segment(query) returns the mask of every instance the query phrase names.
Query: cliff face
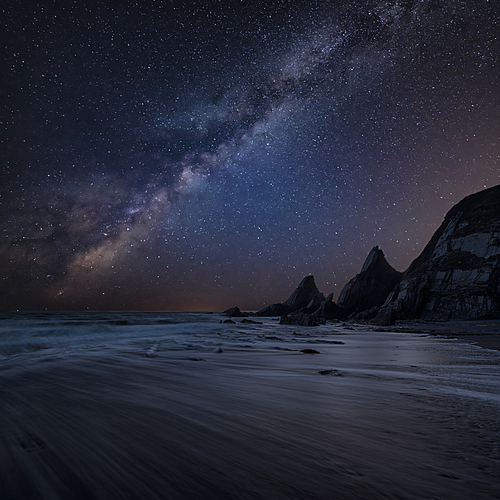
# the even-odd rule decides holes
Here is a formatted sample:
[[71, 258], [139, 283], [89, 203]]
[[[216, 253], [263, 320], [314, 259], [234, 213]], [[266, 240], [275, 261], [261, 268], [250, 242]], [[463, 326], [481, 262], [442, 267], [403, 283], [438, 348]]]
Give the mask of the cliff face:
[[313, 276], [307, 276], [284, 303], [273, 304], [255, 314], [259, 316], [283, 316], [282, 324], [314, 325], [327, 319], [345, 319], [370, 320], [377, 324], [390, 324], [399, 319], [430, 319], [435, 320], [500, 318], [500, 185], [467, 197], [451, 209], [438, 229], [422, 252], [402, 274], [388, 264], [382, 251], [376, 246], [371, 250], [360, 272], [343, 289], [336, 305], [331, 294], [326, 298], [316, 287]]
[[374, 307], [383, 305], [389, 295], [403, 276], [403, 274], [395, 270], [386, 260], [383, 252], [376, 246], [370, 252], [364, 263], [361, 272], [354, 277], [343, 289], [339, 297], [337, 304], [342, 310], [342, 316], [346, 317], [370, 309]]
[[500, 317], [500, 185], [465, 198], [448, 212], [443, 222], [421, 254], [410, 266], [401, 280], [378, 313], [375, 322], [386, 325], [397, 319], [479, 319]]

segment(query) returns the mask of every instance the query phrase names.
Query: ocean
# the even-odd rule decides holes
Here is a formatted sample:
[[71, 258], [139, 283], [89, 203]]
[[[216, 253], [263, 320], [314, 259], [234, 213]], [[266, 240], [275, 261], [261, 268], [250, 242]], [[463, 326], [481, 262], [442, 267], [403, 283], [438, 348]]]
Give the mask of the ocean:
[[330, 323], [316, 327], [285, 326], [270, 318], [250, 318], [263, 324], [245, 323], [233, 317], [234, 323], [220, 323], [227, 319], [217, 314], [174, 312], [1, 312], [0, 317], [0, 498], [86, 499], [90, 498], [249, 499], [500, 498], [500, 352], [431, 334], [432, 324], [421, 324], [409, 331], [377, 331], [373, 326]]

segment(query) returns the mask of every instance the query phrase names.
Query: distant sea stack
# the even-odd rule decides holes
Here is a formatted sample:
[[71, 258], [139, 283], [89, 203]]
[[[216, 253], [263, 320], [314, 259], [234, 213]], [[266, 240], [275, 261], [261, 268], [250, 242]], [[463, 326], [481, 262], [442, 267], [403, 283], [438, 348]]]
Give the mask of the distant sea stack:
[[289, 314], [293, 312], [299, 311], [307, 313], [311, 313], [317, 310], [325, 299], [324, 295], [319, 291], [315, 283], [313, 276], [306, 276], [299, 285], [293, 292], [287, 300], [283, 303], [272, 304], [257, 312], [255, 316], [281, 316]]
[[222, 312], [221, 315], [232, 317], [248, 317], [251, 313], [243, 312], [239, 309], [240, 308], [236, 306], [231, 308], [230, 308]]
[[423, 319], [442, 320], [463, 319], [468, 320], [494, 318], [500, 318], [500, 186], [496, 186], [465, 198], [450, 210], [444, 220], [419, 257], [414, 260], [383, 306], [378, 312], [374, 322], [381, 324], [389, 324], [398, 319]]
[[350, 280], [341, 292], [338, 303], [333, 302], [333, 294], [329, 294], [326, 298], [317, 288], [313, 276], [306, 276], [287, 300], [283, 303], [272, 304], [254, 314], [258, 316], [281, 316], [280, 324], [295, 324], [303, 326], [314, 326], [323, 322], [327, 319], [346, 319], [368, 310], [368, 317], [373, 318], [376, 314], [396, 285], [403, 278], [403, 273], [398, 272], [388, 264], [381, 249], [374, 247], [369, 254], [360, 273]]

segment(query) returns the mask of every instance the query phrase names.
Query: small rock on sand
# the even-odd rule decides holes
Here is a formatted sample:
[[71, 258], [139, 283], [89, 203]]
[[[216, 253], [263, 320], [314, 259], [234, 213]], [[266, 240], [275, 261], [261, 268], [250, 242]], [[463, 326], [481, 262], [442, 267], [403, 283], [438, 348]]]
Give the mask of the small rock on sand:
[[342, 376], [342, 373], [335, 369], [330, 369], [326, 370], [320, 370], [317, 372], [321, 375], [327, 375]]

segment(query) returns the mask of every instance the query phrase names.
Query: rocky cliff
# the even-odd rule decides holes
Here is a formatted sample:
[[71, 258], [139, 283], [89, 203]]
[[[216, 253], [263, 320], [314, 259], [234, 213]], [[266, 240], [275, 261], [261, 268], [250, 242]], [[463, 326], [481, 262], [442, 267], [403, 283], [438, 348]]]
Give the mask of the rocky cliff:
[[348, 317], [352, 315], [384, 304], [387, 298], [397, 284], [403, 278], [403, 273], [396, 271], [386, 260], [383, 252], [377, 245], [370, 252], [364, 263], [361, 272], [351, 279], [343, 289], [340, 295], [337, 303], [341, 312], [341, 316]]
[[398, 319], [412, 319], [417, 318], [438, 320], [500, 318], [500, 185], [466, 197], [449, 211], [443, 222], [421, 254], [410, 266], [373, 321], [380, 324], [389, 324]]
[[435, 320], [500, 318], [500, 185], [467, 197], [451, 209], [438, 229], [422, 252], [403, 274], [397, 271], [388, 264], [382, 251], [377, 246], [371, 250], [360, 272], [343, 289], [336, 305], [331, 294], [326, 298], [316, 287], [313, 276], [307, 276], [284, 303], [273, 304], [255, 314], [259, 316], [282, 316], [281, 324], [316, 325], [327, 319], [345, 319], [370, 320], [378, 325], [390, 324], [397, 320], [414, 319], [418, 318]]

